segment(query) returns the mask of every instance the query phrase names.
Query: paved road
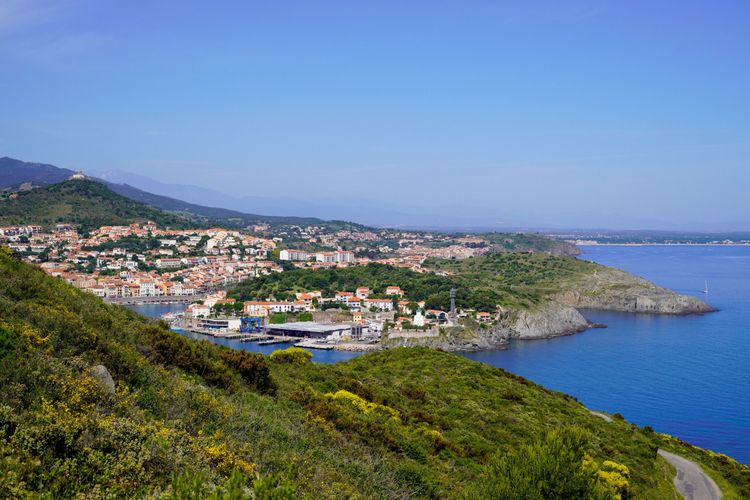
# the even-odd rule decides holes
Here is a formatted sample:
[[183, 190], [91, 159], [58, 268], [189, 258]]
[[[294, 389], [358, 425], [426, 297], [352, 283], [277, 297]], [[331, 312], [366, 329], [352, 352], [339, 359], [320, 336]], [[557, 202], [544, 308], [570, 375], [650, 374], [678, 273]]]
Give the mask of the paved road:
[[678, 455], [659, 449], [658, 453], [675, 467], [677, 471], [674, 481], [677, 491], [687, 500], [719, 500], [723, 497], [721, 491], [713, 480], [703, 471], [699, 465]]

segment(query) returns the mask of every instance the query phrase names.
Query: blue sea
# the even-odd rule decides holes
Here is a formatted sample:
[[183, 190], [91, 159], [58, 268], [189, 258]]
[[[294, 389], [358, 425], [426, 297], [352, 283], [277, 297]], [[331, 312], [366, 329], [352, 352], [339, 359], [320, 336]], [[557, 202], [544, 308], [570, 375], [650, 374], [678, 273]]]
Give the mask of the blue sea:
[[[750, 465], [750, 247], [710, 246], [583, 246], [582, 258], [629, 271], [680, 293], [698, 296], [718, 308], [718, 312], [700, 316], [674, 317], [592, 311], [583, 311], [590, 320], [608, 325], [607, 329], [595, 329], [571, 336], [547, 340], [514, 342], [508, 350], [465, 354], [468, 358], [504, 368], [552, 389], [573, 395], [590, 408], [624, 415], [626, 419], [640, 425], [651, 425], [656, 430], [674, 435], [699, 446], [727, 454]], [[330, 351], [314, 351], [314, 359], [323, 363], [350, 359], [358, 354]], [[260, 347], [254, 344], [231, 341], [217, 341], [233, 347], [270, 352], [279, 346]], [[169, 306], [139, 306], [140, 312], [156, 316], [169, 310]], [[706, 279], [710, 290], [708, 296], [701, 293]]]
[[[576, 396], [589, 408], [620, 413], [636, 424], [653, 426], [657, 431], [669, 433], [699, 446], [727, 454], [750, 465], [750, 247], [708, 246], [640, 246], [617, 247], [593, 246], [583, 248], [582, 258], [628, 271], [683, 294], [698, 295], [720, 311], [702, 316], [676, 317], [594, 311], [583, 311], [590, 320], [609, 325], [607, 329], [594, 329], [573, 336], [542, 341], [514, 342], [508, 351], [466, 354], [470, 358], [504, 368], [550, 388]], [[700, 293], [708, 279], [709, 295]]]

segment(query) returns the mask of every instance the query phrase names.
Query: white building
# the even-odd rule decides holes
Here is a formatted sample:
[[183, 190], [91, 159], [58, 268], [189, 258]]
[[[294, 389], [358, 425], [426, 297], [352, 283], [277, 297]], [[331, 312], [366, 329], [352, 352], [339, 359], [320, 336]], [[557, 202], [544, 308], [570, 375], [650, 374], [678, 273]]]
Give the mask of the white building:
[[315, 257], [316, 261], [321, 262], [338, 263], [347, 262], [345, 263], [354, 262], [354, 256], [353, 252], [345, 251], [335, 251], [331, 252], [316, 252]]
[[368, 298], [363, 301], [363, 306], [366, 308], [374, 308], [378, 309], [382, 311], [391, 311], [393, 308], [393, 301], [389, 299], [376, 299]]
[[414, 316], [413, 321], [412, 320], [413, 325], [420, 327], [424, 326], [425, 322], [425, 317], [422, 312], [420, 308]]
[[148, 280], [141, 280], [139, 283], [139, 294], [141, 297], [152, 296], [156, 296], [156, 287], [154, 281]]
[[192, 304], [187, 307], [186, 313], [193, 318], [204, 317], [204, 318], [210, 316], [211, 311], [210, 307], [204, 304]]
[[308, 252], [302, 250], [288, 249], [284, 249], [280, 251], [280, 260], [289, 261], [305, 261], [309, 260], [309, 256]]

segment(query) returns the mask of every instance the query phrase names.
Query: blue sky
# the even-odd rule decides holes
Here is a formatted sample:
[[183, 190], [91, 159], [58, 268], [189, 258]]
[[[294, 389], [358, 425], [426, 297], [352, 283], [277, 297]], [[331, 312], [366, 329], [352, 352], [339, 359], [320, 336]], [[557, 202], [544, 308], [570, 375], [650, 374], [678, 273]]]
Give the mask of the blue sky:
[[258, 194], [278, 203], [280, 213], [327, 205], [325, 214], [398, 224], [417, 213], [423, 222], [513, 226], [708, 229], [750, 229], [750, 160], [750, 3], [739, 1], [407, 1], [141, 2], [0, 0], [0, 155], [92, 171], [121, 170], [167, 182], [199, 185], [237, 197]]

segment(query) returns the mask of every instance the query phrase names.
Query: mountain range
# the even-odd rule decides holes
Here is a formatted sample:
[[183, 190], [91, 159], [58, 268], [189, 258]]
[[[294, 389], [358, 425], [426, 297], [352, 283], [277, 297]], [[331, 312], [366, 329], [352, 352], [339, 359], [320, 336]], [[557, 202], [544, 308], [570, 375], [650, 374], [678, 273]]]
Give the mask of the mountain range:
[[[207, 206], [147, 191], [123, 182], [115, 182], [111, 174], [102, 178], [92, 176], [88, 177], [105, 185], [112, 191], [122, 196], [149, 206], [170, 212], [175, 212], [190, 218], [197, 218], [222, 224], [240, 227], [263, 222], [275, 225], [291, 224], [300, 225], [322, 224], [347, 225], [348, 223], [337, 221], [329, 222], [313, 217], [282, 216], [253, 214], [230, 209]], [[77, 172], [47, 164], [26, 162], [4, 156], [0, 161], [0, 190], [16, 190], [20, 188], [41, 187], [50, 186], [67, 180]], [[220, 201], [222, 194], [188, 186], [182, 186], [183, 190], [194, 199], [203, 195], [208, 200]], [[149, 185], [164, 192], [173, 192], [167, 185], [152, 181]], [[149, 179], [141, 178], [141, 184], [149, 184]], [[353, 223], [353, 227], [361, 227]], [[122, 181], [122, 177], [116, 179]]]

